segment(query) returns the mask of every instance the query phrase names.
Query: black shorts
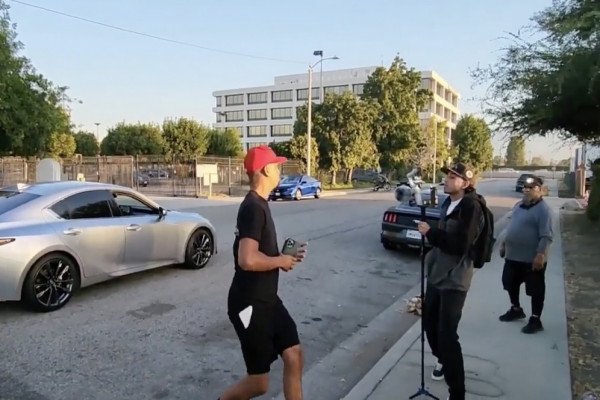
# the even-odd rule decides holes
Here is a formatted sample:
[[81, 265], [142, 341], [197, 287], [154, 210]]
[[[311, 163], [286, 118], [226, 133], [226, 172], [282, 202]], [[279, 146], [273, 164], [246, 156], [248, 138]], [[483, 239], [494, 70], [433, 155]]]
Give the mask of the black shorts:
[[502, 276], [503, 288], [508, 291], [518, 288], [523, 283], [525, 283], [525, 291], [528, 296], [545, 295], [545, 278], [546, 264], [544, 264], [544, 268], [537, 271], [533, 271], [531, 263], [525, 263], [506, 259]]
[[[264, 374], [270, 372], [270, 366], [284, 350], [299, 344], [298, 334], [296, 324], [281, 301], [271, 305], [257, 302], [237, 307], [230, 307], [228, 314], [240, 341], [241, 347], [247, 370], [248, 375]], [[244, 327], [239, 313], [250, 305], [253, 307], [248, 327]]]

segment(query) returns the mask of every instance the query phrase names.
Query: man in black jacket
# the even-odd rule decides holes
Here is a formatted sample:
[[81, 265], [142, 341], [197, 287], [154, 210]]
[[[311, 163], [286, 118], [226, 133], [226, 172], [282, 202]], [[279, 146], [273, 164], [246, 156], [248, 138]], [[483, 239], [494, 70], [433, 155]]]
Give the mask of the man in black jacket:
[[465, 381], [463, 357], [457, 331], [467, 293], [469, 289], [473, 273], [473, 262], [469, 255], [469, 250], [481, 229], [482, 209], [473, 185], [473, 171], [463, 164], [459, 163], [451, 167], [441, 169], [447, 175], [443, 189], [449, 196], [441, 207], [441, 214], [438, 226], [431, 227], [425, 222], [419, 222], [418, 229], [434, 247], [429, 253], [427, 262], [429, 266], [426, 295], [423, 307], [423, 315], [426, 335], [433, 354], [441, 364], [436, 367], [439, 376], [443, 376], [449, 387], [450, 400], [465, 400]]

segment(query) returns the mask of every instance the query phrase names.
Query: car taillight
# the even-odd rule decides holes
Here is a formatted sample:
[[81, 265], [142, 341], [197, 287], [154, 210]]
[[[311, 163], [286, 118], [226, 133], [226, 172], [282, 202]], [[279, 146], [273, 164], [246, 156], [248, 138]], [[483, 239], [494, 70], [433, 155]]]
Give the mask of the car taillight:
[[397, 219], [397, 215], [393, 213], [385, 213], [384, 216], [384, 220], [385, 222], [396, 223]]
[[0, 246], [10, 243], [15, 241], [15, 238], [0, 238]]

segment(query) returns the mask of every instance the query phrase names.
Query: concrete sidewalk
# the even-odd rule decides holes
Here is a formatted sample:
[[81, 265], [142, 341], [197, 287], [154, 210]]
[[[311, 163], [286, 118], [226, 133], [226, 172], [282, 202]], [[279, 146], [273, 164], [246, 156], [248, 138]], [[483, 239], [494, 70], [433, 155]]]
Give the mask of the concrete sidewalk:
[[[459, 328], [459, 334], [465, 362], [467, 399], [490, 399], [523, 400], [527, 399], [564, 400], [572, 399], [568, 350], [562, 249], [558, 211], [565, 201], [557, 198], [545, 198], [554, 211], [554, 242], [551, 248], [546, 275], [546, 297], [542, 321], [546, 330], [533, 335], [522, 334], [520, 330], [528, 320], [508, 323], [500, 322], [497, 318], [510, 307], [507, 293], [502, 289], [501, 277], [504, 261], [496, 253], [491, 262], [476, 272], [467, 298]], [[380, 360], [346, 396], [343, 400], [374, 400], [407, 399], [420, 388], [420, 319]], [[431, 380], [431, 372], [435, 361], [425, 340], [425, 385], [429, 391], [441, 400], [446, 400], [448, 393], [446, 383]], [[521, 289], [521, 302], [529, 318], [531, 308], [530, 299]], [[422, 395], [418, 399], [427, 399]]]

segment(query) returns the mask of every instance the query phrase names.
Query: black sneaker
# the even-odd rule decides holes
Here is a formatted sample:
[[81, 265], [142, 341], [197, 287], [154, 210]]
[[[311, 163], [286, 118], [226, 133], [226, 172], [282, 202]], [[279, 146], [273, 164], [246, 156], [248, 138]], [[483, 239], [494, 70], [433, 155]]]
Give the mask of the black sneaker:
[[528, 334], [533, 334], [544, 329], [540, 319], [536, 317], [530, 317], [528, 324], [524, 327], [522, 328], [522, 332]]
[[441, 363], [437, 362], [432, 372], [431, 377], [434, 380], [439, 381], [444, 379], [443, 366]]
[[524, 314], [523, 309], [519, 307], [520, 308], [511, 307], [507, 312], [499, 317], [499, 320], [504, 322], [508, 322], [513, 321], [518, 319], [522, 319], [526, 317], [525, 312]]

